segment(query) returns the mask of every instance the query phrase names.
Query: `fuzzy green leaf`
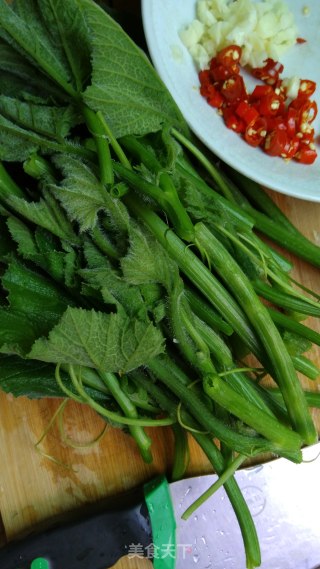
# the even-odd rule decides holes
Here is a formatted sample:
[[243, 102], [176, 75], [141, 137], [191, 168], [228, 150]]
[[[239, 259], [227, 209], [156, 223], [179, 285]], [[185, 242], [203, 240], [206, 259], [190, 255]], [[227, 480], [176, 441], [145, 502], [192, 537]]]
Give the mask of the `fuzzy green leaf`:
[[120, 200], [112, 198], [106, 189], [100, 182], [88, 165], [79, 159], [70, 156], [61, 155], [54, 157], [54, 163], [63, 172], [63, 179], [60, 185], [53, 185], [52, 190], [54, 194], [59, 200], [67, 212], [70, 219], [78, 222], [81, 231], [86, 231], [95, 227], [97, 223], [98, 215], [99, 211], [105, 211], [114, 232], [117, 233], [126, 232], [128, 224], [128, 214], [126, 209]]
[[52, 231], [57, 234], [63, 238], [66, 236], [63, 232], [61, 235], [61, 230], [57, 220], [53, 217], [51, 212], [46, 202], [42, 199], [38, 202], [29, 202], [20, 198], [13, 196], [12, 198], [7, 200], [8, 205], [12, 206], [16, 212], [24, 216], [28, 220], [40, 226]]
[[85, 91], [83, 97], [88, 106], [94, 110], [102, 111], [108, 124], [116, 138], [129, 134], [141, 134], [159, 130], [164, 123], [182, 128], [186, 131], [187, 127], [178, 108], [144, 53], [136, 46], [119, 25], [98, 6], [89, 0], [78, 0], [90, 29], [90, 38], [92, 53], [92, 84]]
[[71, 76], [77, 92], [81, 92], [89, 78], [91, 70], [90, 59], [88, 35], [88, 29], [83, 17], [83, 13], [78, 4], [75, 0], [38, 0], [38, 9], [45, 20], [46, 26], [49, 31], [52, 40], [52, 44], [59, 47], [68, 63]]
[[41, 73], [19, 53], [9, 44], [0, 38], [0, 60], [1, 82], [1, 93], [10, 96], [16, 96], [23, 100], [29, 94], [40, 96], [48, 103], [49, 100], [65, 101], [67, 96], [61, 89], [46, 76]]
[[8, 255], [15, 250], [15, 245], [12, 240], [6, 224], [6, 218], [1, 216], [1, 210], [0, 213], [0, 261], [5, 261]]
[[24, 259], [30, 259], [34, 257], [38, 252], [33, 236], [31, 229], [24, 224], [21, 220], [15, 217], [11, 216], [7, 221], [7, 226], [9, 231], [12, 238], [16, 243], [18, 252]]
[[54, 366], [42, 362], [25, 360], [19, 357], [0, 354], [0, 389], [7, 393], [10, 393], [16, 397], [23, 396], [27, 396], [30, 398], [53, 397], [61, 397], [64, 395], [59, 388], [54, 378]]
[[[69, 94], [74, 94], [74, 90], [71, 84], [72, 76], [65, 54], [60, 45], [55, 45], [48, 32], [48, 29], [44, 20], [45, 13], [41, 14], [41, 8], [35, 0], [29, 0], [27, 4], [17, 0], [13, 1], [12, 5], [6, 2], [6, 0], [0, 0], [0, 33], [1, 37], [19, 51], [25, 52], [27, 59], [28, 59], [50, 77]], [[71, 1], [74, 6], [74, 1]]]
[[5, 308], [0, 308], [0, 319], [1, 323], [0, 330], [0, 352], [10, 354], [25, 355], [30, 349], [35, 340], [42, 334], [38, 327], [36, 323], [32, 323], [29, 319], [27, 315], [19, 313], [15, 313]]
[[105, 267], [86, 269], [79, 271], [80, 276], [85, 280], [87, 284], [100, 289], [103, 299], [106, 304], [114, 304], [119, 312], [124, 309], [125, 313], [131, 317], [139, 316], [140, 319], [147, 319], [146, 307], [138, 287], [128, 284], [118, 273], [105, 263]]
[[159, 354], [163, 352], [164, 348], [162, 333], [150, 323], [146, 323], [135, 320], [131, 320], [122, 313], [110, 314], [70, 307], [66, 311], [58, 325], [50, 332], [48, 339], [40, 339], [36, 341], [29, 355], [30, 358], [54, 363], [75, 364], [110, 372], [127, 372], [145, 364]]
[[122, 270], [125, 278], [129, 283], [138, 285], [148, 283], [157, 283], [161, 284], [169, 291], [171, 290], [178, 273], [177, 265], [171, 260], [165, 250], [147, 230], [136, 224], [131, 223], [129, 232], [130, 246], [127, 254], [121, 261]]
[[84, 236], [83, 243], [83, 251], [86, 263], [89, 269], [103, 268], [108, 265], [108, 261], [104, 254], [94, 245], [90, 239]]
[[94, 228], [97, 222], [97, 217], [100, 210], [106, 208], [106, 190], [87, 165], [79, 160], [69, 156], [57, 156], [54, 161], [56, 165], [62, 170], [64, 177], [60, 185], [52, 185], [51, 188], [53, 193], [61, 203], [67, 212], [70, 219], [79, 223], [80, 231], [86, 231]]
[[8, 293], [7, 297], [10, 308], [14, 313], [26, 315], [31, 323], [36, 323], [39, 331], [38, 335], [45, 334], [56, 324], [68, 305], [72, 303], [62, 290], [51, 281], [36, 271], [32, 270], [13, 258], [4, 274], [1, 278], [2, 286]]
[[26, 159], [37, 150], [40, 145], [41, 140], [36, 137], [32, 137], [28, 131], [19, 127], [9, 120], [0, 114], [0, 160], [7, 161], [22, 161]]
[[[65, 397], [65, 393], [61, 391], [55, 379], [55, 366], [35, 360], [26, 360], [16, 356], [0, 354], [0, 389], [5, 392], [11, 394], [15, 397], [26, 396], [30, 399], [35, 399], [51, 397], [58, 398]], [[106, 394], [86, 386], [87, 393], [96, 400], [106, 400]], [[73, 391], [72, 384], [67, 374], [60, 371], [64, 383], [69, 390]]]
[[60, 250], [58, 240], [54, 238], [52, 234], [39, 227], [36, 228], [34, 232], [18, 218], [10, 217], [7, 222], [8, 228], [12, 238], [17, 244], [17, 249], [19, 254], [23, 259], [31, 261], [44, 270], [53, 277], [55, 281], [64, 282], [70, 287], [74, 281], [75, 273], [75, 254], [73, 248], [65, 246], [67, 250]]
[[82, 150], [76, 142], [71, 143], [59, 142], [51, 137], [48, 138], [36, 132], [20, 126], [0, 114], [0, 160], [22, 162], [28, 158], [39, 149], [51, 152], [53, 151], [82, 153]]
[[30, 101], [26, 102], [20, 101], [19, 99], [0, 95], [0, 112], [10, 120], [25, 129], [32, 130], [43, 136], [60, 140], [68, 135], [72, 127], [76, 126], [79, 120], [74, 108], [70, 105], [65, 107], [56, 107], [40, 104], [36, 104]]

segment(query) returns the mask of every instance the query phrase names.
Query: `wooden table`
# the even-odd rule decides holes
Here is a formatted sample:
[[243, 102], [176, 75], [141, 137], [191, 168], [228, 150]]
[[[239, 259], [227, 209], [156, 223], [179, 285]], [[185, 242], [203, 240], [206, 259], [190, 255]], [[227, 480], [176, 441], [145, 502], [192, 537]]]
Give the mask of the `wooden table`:
[[[138, 454], [133, 440], [121, 431], [110, 428], [99, 443], [81, 449], [69, 447], [61, 441], [57, 427], [53, 428], [37, 448], [36, 444], [46, 429], [60, 402], [56, 400], [30, 401], [24, 398], [17, 400], [0, 392], [0, 455], [1, 459], [0, 478], [0, 521], [0, 540], [11, 539], [32, 526], [85, 504], [97, 502], [103, 498], [126, 490], [144, 482], [160, 472], [169, 472], [172, 460], [172, 436], [169, 428], [149, 430], [153, 440], [154, 460], [153, 465], [145, 465]], [[273, 198], [296, 226], [308, 237], [320, 245], [320, 205], [294, 199], [271, 192]], [[104, 422], [88, 408], [69, 402], [65, 415], [65, 432], [75, 441], [86, 443], [95, 438], [103, 428]], [[320, 270], [294, 258], [295, 265], [294, 276], [305, 285], [320, 293]], [[200, 449], [191, 442], [191, 460], [187, 475], [211, 472], [210, 465]], [[149, 560], [125, 559], [117, 564], [118, 569], [141, 569], [152, 566]], [[307, 389], [320, 389], [320, 385], [307, 380], [302, 380]], [[320, 349], [315, 349], [312, 356], [316, 364], [320, 365]], [[309, 320], [310, 325], [320, 331], [319, 322]], [[315, 419], [320, 430], [320, 416], [314, 411]]]

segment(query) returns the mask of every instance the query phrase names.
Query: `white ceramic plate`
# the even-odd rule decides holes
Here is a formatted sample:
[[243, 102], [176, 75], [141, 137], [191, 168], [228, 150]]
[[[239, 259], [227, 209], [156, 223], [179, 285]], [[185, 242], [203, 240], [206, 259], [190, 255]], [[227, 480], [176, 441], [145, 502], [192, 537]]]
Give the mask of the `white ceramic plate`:
[[[320, 7], [319, 0], [292, 0], [288, 1], [291, 10], [294, 14], [300, 37], [307, 39], [306, 43], [296, 45], [280, 59], [285, 66], [283, 77], [296, 75], [303, 79], [310, 79], [317, 82], [317, 89], [314, 97], [319, 107], [319, 115], [313, 123], [317, 137], [318, 157], [313, 165], [302, 165], [293, 161], [287, 162], [279, 158], [271, 158], [258, 148], [253, 148], [246, 144], [238, 135], [226, 128], [220, 116], [206, 102], [199, 93], [197, 71], [191, 57], [179, 38], [178, 32], [194, 19], [196, 0], [142, 0], [142, 10], [144, 30], [151, 58], [157, 71], [177, 103], [190, 127], [200, 140], [225, 162], [252, 179], [269, 188], [291, 196], [320, 203], [320, 66], [319, 62], [320, 36]], [[303, 15], [303, 8], [307, 5], [310, 10], [308, 15]]]

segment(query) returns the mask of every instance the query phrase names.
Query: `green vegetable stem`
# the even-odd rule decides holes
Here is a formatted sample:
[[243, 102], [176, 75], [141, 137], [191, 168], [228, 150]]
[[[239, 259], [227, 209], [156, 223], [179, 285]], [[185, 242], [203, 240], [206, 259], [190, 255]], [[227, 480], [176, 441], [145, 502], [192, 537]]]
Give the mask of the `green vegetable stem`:
[[257, 297], [250, 282], [229, 254], [204, 225], [200, 223], [196, 227], [196, 239], [207, 252], [216, 269], [233, 292], [260, 338], [271, 361], [275, 372], [275, 379], [282, 391], [293, 426], [307, 444], [313, 444], [317, 439], [317, 434], [306, 404], [301, 385], [296, 375], [292, 361], [273, 322], [267, 310]]

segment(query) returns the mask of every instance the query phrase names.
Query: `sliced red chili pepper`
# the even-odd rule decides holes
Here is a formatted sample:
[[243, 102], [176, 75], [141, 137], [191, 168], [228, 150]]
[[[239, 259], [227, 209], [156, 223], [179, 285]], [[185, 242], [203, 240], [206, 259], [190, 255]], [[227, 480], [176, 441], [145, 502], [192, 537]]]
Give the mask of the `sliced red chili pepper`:
[[238, 75], [233, 75], [223, 83], [221, 89], [221, 93], [224, 97], [228, 103], [233, 103], [243, 100], [247, 95], [245, 85], [242, 76]]
[[285, 120], [287, 131], [289, 138], [293, 138], [297, 132], [297, 128], [298, 114], [297, 110], [292, 107], [289, 107], [285, 115]]
[[314, 144], [314, 130], [311, 125], [317, 114], [317, 103], [309, 99], [314, 92], [316, 87], [315, 81], [301, 79], [298, 95], [286, 108], [286, 90], [281, 87], [280, 75], [283, 70], [283, 65], [270, 58], [266, 59], [263, 66], [252, 70], [253, 75], [264, 81], [265, 85], [257, 85], [252, 93], [248, 95], [243, 78], [240, 74], [240, 66], [241, 50], [238, 46], [232, 45], [220, 51], [210, 62], [210, 69], [199, 72], [200, 91], [210, 105], [219, 109], [227, 127], [242, 135], [246, 142], [253, 146], [261, 146], [265, 152], [271, 156], [280, 156], [286, 159], [294, 159], [302, 163], [309, 164], [313, 163], [317, 155]]
[[308, 145], [309, 145], [312, 143], [314, 143], [314, 138], [315, 132], [313, 128], [311, 127], [309, 127], [305, 132], [301, 132], [297, 133], [298, 138], [299, 137], [301, 144]]
[[211, 106], [217, 108], [221, 107], [224, 102], [224, 97], [222, 96], [220, 92], [214, 85], [210, 85], [207, 89], [207, 96], [206, 94], [207, 101]]
[[234, 109], [231, 107], [226, 106], [221, 108], [222, 112], [222, 113], [226, 126], [230, 129], [238, 133], [244, 133], [244, 132], [246, 128], [245, 122], [236, 115]]
[[235, 75], [234, 70], [229, 67], [224, 67], [226, 66], [220, 64], [210, 69], [210, 73], [213, 80], [214, 81], [224, 81]]
[[211, 89], [212, 87], [212, 81], [211, 79], [209, 70], [204, 70], [199, 72], [200, 90], [201, 95], [206, 98], [210, 96]]
[[270, 85], [276, 85], [279, 81], [279, 77], [282, 72], [284, 67], [281, 63], [276, 61], [271, 58], [267, 58], [264, 62], [265, 66], [254, 68], [252, 70], [252, 74], [266, 83]]
[[200, 84], [202, 85], [211, 83], [211, 79], [210, 72], [207, 68], [206, 70], [201, 70], [198, 75]]
[[305, 132], [312, 122], [313, 122], [317, 115], [318, 110], [316, 101], [312, 101], [308, 99], [303, 102], [303, 103], [298, 109], [298, 119], [297, 123], [299, 131]]
[[312, 164], [315, 160], [317, 157], [317, 153], [315, 149], [311, 148], [309, 147], [311, 146], [300, 146], [299, 150], [294, 157], [294, 159], [303, 164]]
[[255, 121], [248, 125], [245, 131], [244, 136], [245, 139], [248, 144], [255, 147], [261, 145], [265, 139], [267, 135], [267, 120], [263, 117], [259, 116]]
[[300, 44], [305, 43], [307, 40], [301, 37], [297, 37], [299, 38], [296, 38], [296, 42]]
[[296, 135], [292, 138], [287, 140], [287, 143], [286, 143], [282, 153], [281, 156], [282, 157], [286, 159], [293, 159], [299, 150], [300, 146], [300, 140]]
[[205, 98], [207, 98], [209, 96], [210, 84], [203, 84], [201, 85], [200, 86], [200, 94]]
[[311, 80], [307, 80], [303, 79], [305, 80], [300, 80], [300, 84], [298, 93], [298, 97], [300, 96], [304, 96], [309, 97], [315, 92], [316, 88], [316, 83]]
[[250, 96], [250, 100], [260, 99], [260, 98], [270, 94], [274, 93], [273, 88], [269, 85], [256, 85], [253, 91]]
[[267, 129], [269, 133], [275, 129], [287, 130], [287, 127], [286, 122], [284, 117], [280, 115], [281, 116], [275, 116], [265, 117], [267, 122]]
[[282, 97], [273, 92], [264, 96], [263, 96], [257, 101], [255, 105], [260, 114], [267, 117], [279, 115], [283, 114], [284, 106], [284, 102]]
[[287, 143], [288, 139], [286, 129], [281, 128], [278, 126], [267, 134], [264, 145], [264, 150], [268, 155], [273, 156], [279, 156], [283, 153]]
[[216, 57], [217, 63], [223, 65], [224, 67], [231, 68], [235, 75], [240, 70], [239, 66], [242, 53], [241, 47], [237, 45], [230, 45], [223, 49], [218, 53]]
[[210, 61], [209, 63], [209, 67], [210, 71], [215, 68], [218, 64], [217, 57], [213, 57]]
[[242, 100], [238, 105], [235, 110], [235, 112], [239, 117], [243, 119], [246, 124], [248, 125], [255, 121], [259, 116], [259, 114], [257, 110], [245, 100]]

